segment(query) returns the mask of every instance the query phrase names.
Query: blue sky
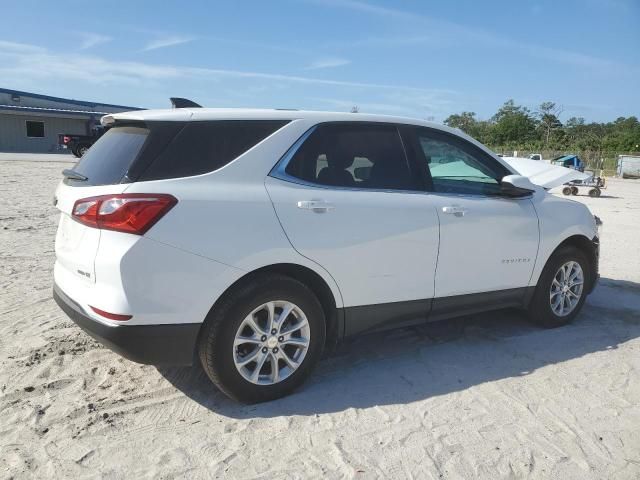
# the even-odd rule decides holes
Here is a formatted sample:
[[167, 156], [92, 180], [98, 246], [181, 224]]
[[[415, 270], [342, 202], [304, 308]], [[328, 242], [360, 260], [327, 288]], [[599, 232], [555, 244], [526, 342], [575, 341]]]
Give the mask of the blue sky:
[[355, 104], [364, 112], [405, 115], [441, 121], [452, 112], [476, 111], [481, 119], [490, 117], [508, 97], [533, 109], [547, 99], [563, 105], [562, 120], [577, 115], [596, 121], [612, 120], [619, 116], [640, 115], [640, 0], [542, 0], [452, 1], [314, 0], [151, 2], [130, 0], [47, 2], [25, 0], [4, 3], [0, 36], [0, 86], [52, 95], [151, 108], [167, 107], [169, 96], [186, 96], [206, 106], [297, 108], [348, 111]]

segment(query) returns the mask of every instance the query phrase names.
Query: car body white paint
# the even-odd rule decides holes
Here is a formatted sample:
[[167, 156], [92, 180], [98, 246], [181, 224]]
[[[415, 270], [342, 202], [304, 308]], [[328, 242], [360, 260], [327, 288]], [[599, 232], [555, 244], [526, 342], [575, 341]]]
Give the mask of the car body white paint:
[[[345, 306], [352, 306], [394, 302], [430, 298], [434, 297], [434, 282], [438, 252], [438, 216], [430, 197], [421, 193], [391, 192], [324, 188], [301, 185], [268, 176], [266, 185], [281, 223], [292, 245], [299, 253], [325, 267], [340, 286]], [[320, 213], [297, 207], [300, 201], [318, 201], [330, 204], [330, 210]]]
[[[351, 191], [303, 186], [268, 176], [276, 164], [304, 133], [318, 123], [347, 121], [380, 122], [425, 126], [457, 135], [485, 151], [514, 174], [521, 173], [473, 139], [456, 130], [418, 120], [378, 115], [266, 110], [182, 109], [131, 112], [104, 117], [104, 124], [115, 120], [172, 121], [231, 119], [285, 119], [291, 122], [221, 169], [198, 176], [95, 187], [71, 187], [61, 183], [56, 192], [61, 219], [56, 242], [55, 283], [84, 308], [88, 316], [106, 325], [121, 326], [92, 312], [89, 305], [111, 312], [134, 315], [127, 325], [201, 323], [216, 300], [237, 280], [256, 269], [281, 263], [304, 266], [318, 274], [329, 286], [337, 308], [481, 292], [535, 285], [547, 258], [562, 241], [575, 234], [591, 239], [597, 234], [594, 219], [583, 204], [553, 197], [540, 188], [530, 198], [512, 199], [416, 192]], [[179, 203], [143, 236], [94, 229], [76, 223], [69, 217], [75, 201], [92, 195], [123, 193], [169, 193], [177, 198]], [[298, 201], [324, 200], [336, 207], [324, 213], [297, 208]], [[465, 211], [463, 216], [446, 214], [444, 208], [459, 207]]]

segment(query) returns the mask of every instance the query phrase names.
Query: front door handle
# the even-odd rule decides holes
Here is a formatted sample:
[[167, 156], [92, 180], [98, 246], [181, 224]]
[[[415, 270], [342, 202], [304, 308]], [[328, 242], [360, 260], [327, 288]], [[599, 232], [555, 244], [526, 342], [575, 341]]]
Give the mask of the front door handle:
[[462, 217], [466, 214], [467, 210], [466, 208], [456, 205], [452, 205], [454, 206], [446, 206], [442, 208], [443, 213], [448, 214], [452, 214], [456, 216], [457, 217]]
[[304, 201], [297, 201], [297, 207], [301, 209], [311, 210], [316, 213], [324, 213], [335, 208], [332, 203], [321, 200], [308, 200]]

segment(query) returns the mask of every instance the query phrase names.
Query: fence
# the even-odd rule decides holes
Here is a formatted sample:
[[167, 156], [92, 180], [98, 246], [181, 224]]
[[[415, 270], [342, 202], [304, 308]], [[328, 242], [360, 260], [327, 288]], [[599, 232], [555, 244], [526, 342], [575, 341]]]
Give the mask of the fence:
[[616, 176], [618, 155], [623, 155], [640, 156], [640, 152], [605, 152], [593, 150], [574, 151], [544, 150], [531, 151], [526, 149], [522, 150], [516, 150], [503, 148], [493, 148], [493, 151], [510, 156], [512, 156], [517, 151], [517, 156], [525, 158], [534, 153], [542, 154], [543, 159], [548, 160], [556, 158], [560, 156], [571, 154], [576, 154], [586, 165], [586, 169], [597, 172], [602, 169], [602, 175], [607, 176]]

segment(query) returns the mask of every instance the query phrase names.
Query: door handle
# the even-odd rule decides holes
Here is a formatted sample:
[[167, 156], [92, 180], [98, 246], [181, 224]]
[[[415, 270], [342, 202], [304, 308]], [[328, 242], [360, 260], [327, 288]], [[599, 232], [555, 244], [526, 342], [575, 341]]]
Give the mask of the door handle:
[[332, 203], [321, 200], [309, 200], [305, 201], [297, 201], [297, 207], [301, 209], [311, 210], [316, 213], [324, 213], [335, 208]]
[[463, 217], [466, 213], [468, 210], [465, 208], [460, 206], [454, 205], [452, 206], [446, 206], [442, 208], [443, 213], [448, 214], [452, 214], [456, 216], [457, 217]]

